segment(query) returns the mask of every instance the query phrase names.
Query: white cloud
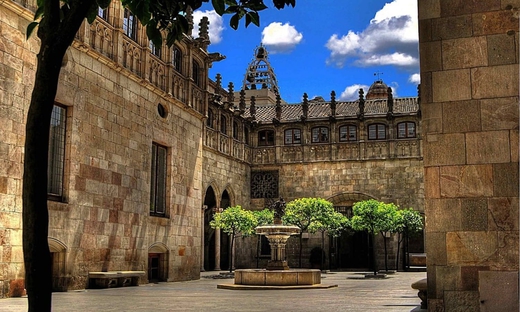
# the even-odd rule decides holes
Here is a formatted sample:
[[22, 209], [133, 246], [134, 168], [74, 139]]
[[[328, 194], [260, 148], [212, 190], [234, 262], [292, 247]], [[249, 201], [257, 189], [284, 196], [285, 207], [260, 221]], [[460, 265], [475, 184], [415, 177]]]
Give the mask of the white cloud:
[[193, 12], [193, 18], [194, 26], [192, 34], [196, 39], [199, 35], [199, 25], [200, 21], [204, 16], [208, 17], [209, 23], [209, 36], [211, 44], [219, 44], [222, 40], [222, 33], [224, 29], [223, 22], [223, 18], [217, 14], [214, 10], [200, 11], [198, 10]]
[[420, 74], [418, 73], [414, 73], [416, 74], [413, 74], [409, 77], [408, 82], [412, 83], [413, 84], [420, 84]]
[[354, 57], [354, 64], [360, 66], [377, 66], [390, 65], [409, 68], [414, 68], [418, 66], [418, 35], [417, 4], [417, 0], [395, 0], [390, 3], [385, 4], [383, 8], [376, 13], [374, 17], [363, 31], [359, 32], [355, 32], [351, 30], [345, 35], [341, 36], [337, 34], [332, 34], [325, 46], [331, 51], [327, 63], [340, 67], [342, 67]]
[[297, 31], [296, 28], [288, 23], [283, 24], [279, 22], [273, 22], [263, 29], [262, 34], [262, 44], [268, 46], [271, 53], [278, 53], [289, 52], [294, 49], [294, 47], [300, 43], [303, 38], [303, 34]]
[[358, 84], [353, 84], [355, 85], [347, 86], [345, 89], [341, 94], [339, 98], [340, 101], [354, 101], [358, 99], [359, 99], [359, 89], [364, 89], [365, 95], [370, 86]]

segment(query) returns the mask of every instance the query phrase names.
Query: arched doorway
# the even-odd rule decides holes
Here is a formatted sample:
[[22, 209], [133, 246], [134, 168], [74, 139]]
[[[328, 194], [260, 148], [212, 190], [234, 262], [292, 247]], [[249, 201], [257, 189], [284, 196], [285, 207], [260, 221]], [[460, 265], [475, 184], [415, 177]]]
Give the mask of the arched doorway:
[[67, 248], [65, 244], [57, 239], [48, 236], [48, 241], [49, 249], [51, 254], [52, 274], [52, 291], [67, 291], [67, 279], [65, 275], [66, 269], [65, 271], [66, 255]]
[[[344, 269], [367, 270], [372, 268], [371, 257], [371, 252], [373, 252], [373, 243], [370, 235], [366, 231], [354, 232], [348, 231], [343, 233], [340, 237], [331, 238], [329, 246], [330, 246], [329, 255], [331, 269]], [[345, 215], [350, 219], [352, 216], [352, 207], [356, 202], [364, 200], [373, 199], [373, 197], [362, 193], [341, 193], [326, 199], [334, 204], [335, 210]]]
[[165, 244], [158, 242], [160, 243], [155, 243], [149, 247], [148, 254], [148, 280], [153, 283], [167, 281], [168, 275], [168, 250]]
[[[230, 249], [230, 239], [228, 234], [222, 232], [220, 236], [220, 264], [222, 270], [229, 270], [230, 257], [232, 253]], [[221, 208], [225, 209], [231, 206], [231, 199], [229, 194], [227, 190], [224, 190], [221, 197], [220, 206]]]
[[212, 219], [214, 211], [217, 205], [215, 193], [213, 187], [209, 186], [206, 191], [204, 201], [204, 205], [206, 208], [204, 211], [204, 270], [208, 271], [215, 270], [215, 230], [211, 228], [210, 223]]

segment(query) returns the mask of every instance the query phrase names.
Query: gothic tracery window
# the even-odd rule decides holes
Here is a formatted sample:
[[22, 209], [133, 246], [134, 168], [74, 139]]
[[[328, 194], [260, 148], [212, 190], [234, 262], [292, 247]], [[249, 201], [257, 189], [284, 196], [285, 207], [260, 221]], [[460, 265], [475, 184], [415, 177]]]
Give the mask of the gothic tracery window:
[[278, 171], [264, 171], [260, 172], [251, 172], [251, 198], [278, 198], [278, 190], [279, 178]]

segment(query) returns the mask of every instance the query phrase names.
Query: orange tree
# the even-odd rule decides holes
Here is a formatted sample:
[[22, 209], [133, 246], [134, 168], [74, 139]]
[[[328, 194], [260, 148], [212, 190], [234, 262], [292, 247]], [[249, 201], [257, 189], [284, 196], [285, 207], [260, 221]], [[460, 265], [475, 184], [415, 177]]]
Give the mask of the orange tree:
[[[38, 7], [34, 17], [34, 22], [30, 23], [27, 29], [28, 37], [35, 29], [40, 42], [40, 47], [37, 57], [37, 66], [31, 100], [27, 115], [25, 139], [23, 186], [22, 190], [23, 224], [23, 245], [26, 287], [28, 296], [29, 311], [51, 311], [51, 266], [50, 253], [47, 242], [49, 219], [47, 205], [47, 170], [48, 154], [48, 145], [51, 114], [57, 90], [61, 66], [66, 50], [72, 43], [76, 34], [85, 18], [91, 23], [95, 18], [98, 7], [107, 8], [111, 0], [37, 0]], [[147, 35], [154, 44], [160, 47], [164, 40], [169, 46], [188, 29], [188, 23], [184, 14], [189, 8], [196, 10], [209, 0], [121, 0], [123, 5], [131, 11], [146, 28]], [[267, 9], [262, 0], [211, 0], [212, 5], [218, 14], [231, 14], [230, 26], [236, 30], [241, 19], [245, 18], [246, 26], [252, 23], [259, 26], [259, 11]], [[289, 5], [294, 6], [296, 0], [273, 0], [274, 6], [279, 9]]]

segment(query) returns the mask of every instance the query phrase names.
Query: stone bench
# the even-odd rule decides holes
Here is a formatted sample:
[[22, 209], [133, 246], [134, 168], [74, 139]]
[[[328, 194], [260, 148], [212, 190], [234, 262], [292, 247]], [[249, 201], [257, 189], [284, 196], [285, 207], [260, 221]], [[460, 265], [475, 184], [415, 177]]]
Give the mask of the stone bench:
[[92, 288], [109, 288], [114, 287], [135, 286], [139, 286], [139, 278], [145, 275], [145, 271], [110, 271], [106, 272], [89, 272], [88, 274], [90, 286]]
[[411, 284], [412, 289], [418, 290], [418, 296], [421, 300], [421, 309], [427, 309], [427, 278], [425, 278], [415, 282]]

